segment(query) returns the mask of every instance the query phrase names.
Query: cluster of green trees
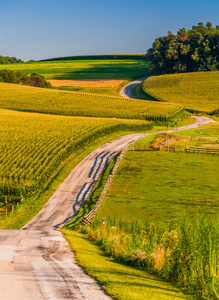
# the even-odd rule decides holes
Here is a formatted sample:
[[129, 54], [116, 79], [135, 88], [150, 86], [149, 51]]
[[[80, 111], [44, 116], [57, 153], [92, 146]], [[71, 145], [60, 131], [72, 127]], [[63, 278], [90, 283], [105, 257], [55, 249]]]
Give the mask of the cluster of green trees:
[[157, 38], [150, 49], [146, 52], [145, 60], [151, 63], [151, 73], [156, 74], [172, 73], [187, 72], [202, 71], [219, 70], [219, 24], [214, 28], [209, 21], [205, 26], [200, 22], [197, 26], [193, 26], [192, 29], [187, 31], [185, 28], [179, 29], [176, 35], [169, 31], [167, 36]]
[[4, 64], [17, 63], [22, 63], [24, 62], [20, 59], [15, 58], [17, 57], [13, 57], [5, 56], [5, 57], [0, 55], [0, 64]]
[[5, 82], [10, 83], [27, 85], [31, 86], [40, 87], [51, 88], [51, 84], [48, 82], [46, 80], [42, 75], [36, 73], [32, 73], [31, 75], [24, 73], [20, 71], [6, 70], [0, 70], [0, 82]]

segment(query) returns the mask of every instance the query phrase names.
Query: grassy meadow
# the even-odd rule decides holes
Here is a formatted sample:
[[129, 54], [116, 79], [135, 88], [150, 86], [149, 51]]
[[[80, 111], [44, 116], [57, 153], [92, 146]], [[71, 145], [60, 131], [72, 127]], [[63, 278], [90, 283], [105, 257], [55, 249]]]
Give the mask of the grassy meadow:
[[180, 217], [185, 213], [191, 216], [204, 212], [208, 214], [215, 215], [219, 212], [219, 201], [218, 183], [219, 179], [218, 168], [219, 166], [218, 157], [213, 155], [178, 153], [138, 151], [129, 151], [123, 159], [118, 169], [115, 177], [98, 212], [98, 217], [107, 217], [116, 218], [118, 223], [120, 219], [123, 221], [132, 222], [138, 220], [148, 220], [148, 222], [158, 224], [164, 226], [175, 218]]
[[117, 97], [101, 95], [85, 94], [74, 92], [60, 91], [56, 90], [31, 87], [4, 83], [0, 83], [0, 108], [23, 111], [60, 115], [96, 117], [115, 118], [151, 120], [159, 120], [164, 121], [172, 118], [181, 113], [183, 109], [180, 105], [171, 103], [155, 102], [131, 99], [126, 99], [122, 97]]
[[43, 75], [47, 79], [71, 80], [76, 79], [126, 79], [131, 80], [143, 76], [147, 73], [149, 68], [148, 64], [141, 60], [127, 59], [122, 60], [120, 59], [106, 59], [104, 60], [98, 59], [96, 60], [89, 60], [55, 61], [29, 62], [30, 63], [14, 64], [0, 65], [0, 69], [18, 70], [28, 74], [37, 73]]
[[143, 90], [150, 95], [161, 101], [166, 101], [180, 104], [186, 109], [196, 112], [203, 111], [209, 113], [218, 108], [219, 106], [219, 71], [210, 71], [208, 72], [202, 72], [186, 73], [170, 75], [153, 76], [147, 79], [143, 84]]
[[[128, 151], [120, 164], [115, 177], [109, 188], [95, 219], [89, 227], [81, 227], [81, 232], [86, 234], [90, 240], [101, 246], [105, 254], [114, 258], [117, 262], [138, 268], [178, 285], [182, 290], [187, 298], [207, 299], [218, 299], [219, 285], [218, 267], [219, 251], [218, 202], [219, 198], [218, 185], [219, 178], [218, 171], [219, 164], [217, 155], [211, 155], [187, 153], [176, 153], [148, 151]], [[213, 136], [218, 133], [218, 123], [212, 123], [205, 126], [209, 135]], [[152, 144], [157, 135], [151, 135], [144, 138], [144, 143]], [[98, 188], [100, 193], [101, 187], [97, 187], [96, 194], [90, 195], [93, 200], [98, 199]], [[101, 227], [101, 217], [107, 217], [105, 228]], [[90, 263], [80, 261], [83, 266], [89, 269]], [[67, 225], [68, 230], [76, 225], [74, 221]], [[83, 255], [83, 251], [77, 247], [78, 256]], [[192, 129], [193, 134], [197, 134], [196, 129]], [[174, 296], [169, 295], [169, 299], [175, 299]], [[98, 273], [93, 272], [98, 278]], [[183, 132], [188, 135], [189, 131]]]

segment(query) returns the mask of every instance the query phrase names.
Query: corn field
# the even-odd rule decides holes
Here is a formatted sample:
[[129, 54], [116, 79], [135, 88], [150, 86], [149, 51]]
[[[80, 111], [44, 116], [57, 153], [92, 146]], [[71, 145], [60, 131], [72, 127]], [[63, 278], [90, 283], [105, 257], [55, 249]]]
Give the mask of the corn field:
[[1, 133], [0, 138], [0, 195], [18, 196], [23, 195], [24, 197], [35, 193], [45, 187], [58, 172], [66, 158], [77, 152], [78, 149], [88, 144], [97, 137], [116, 131], [123, 130], [129, 130], [144, 131], [151, 128], [152, 124], [148, 122], [139, 120], [126, 120], [99, 118], [69, 117], [17, 112], [4, 110], [0, 110], [0, 129]]
[[34, 88], [23, 86], [4, 83], [0, 83], [0, 108], [21, 111], [60, 115], [73, 116], [99, 117], [110, 118], [136, 119], [147, 120], [153, 120], [166, 121], [181, 113], [183, 110], [182, 106], [178, 104], [157, 102], [132, 99], [127, 99], [120, 97], [92, 94], [84, 94], [76, 92], [59, 91], [50, 89]]
[[150, 95], [161, 101], [174, 103], [182, 105], [186, 109], [194, 111], [198, 111], [211, 112], [219, 108], [219, 71], [212, 71], [210, 72], [198, 72], [182, 74], [166, 75], [157, 76], [153, 76], [144, 81], [143, 86], [143, 90]]

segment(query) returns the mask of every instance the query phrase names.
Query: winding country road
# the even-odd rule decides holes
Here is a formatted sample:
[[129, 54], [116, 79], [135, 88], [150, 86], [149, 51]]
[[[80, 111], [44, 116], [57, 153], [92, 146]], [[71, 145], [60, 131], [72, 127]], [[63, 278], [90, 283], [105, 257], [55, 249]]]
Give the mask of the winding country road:
[[[88, 196], [103, 170], [110, 160], [119, 152], [129, 144], [149, 134], [134, 134], [123, 136], [104, 145], [93, 152], [88, 156], [75, 168], [58, 188], [42, 210], [27, 224], [20, 230], [0, 230], [0, 299], [5, 300], [41, 300], [84, 299], [112, 299], [104, 293], [100, 286], [78, 266], [75, 262], [74, 256], [62, 234], [58, 229], [63, 227], [81, 206]], [[212, 119], [204, 117], [194, 117], [198, 120], [190, 125], [179, 128], [177, 130], [183, 130], [200, 126], [212, 122]]]
[[137, 80], [131, 82], [122, 88], [120, 92], [120, 96], [127, 98], [133, 98], [131, 99], [135, 98], [132, 96], [132, 90], [137, 86], [140, 84], [149, 77], [151, 76], [147, 76], [142, 78], [141, 78]]

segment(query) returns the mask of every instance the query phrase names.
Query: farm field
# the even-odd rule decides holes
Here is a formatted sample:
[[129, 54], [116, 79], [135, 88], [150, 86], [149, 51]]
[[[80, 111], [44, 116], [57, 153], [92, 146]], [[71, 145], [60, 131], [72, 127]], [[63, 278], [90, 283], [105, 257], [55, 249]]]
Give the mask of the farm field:
[[64, 166], [64, 162], [71, 157], [72, 160], [77, 156], [77, 152], [95, 142], [95, 140], [102, 136], [106, 138], [108, 134], [120, 131], [142, 131], [147, 130], [150, 126], [148, 122], [137, 120], [119, 120], [119, 119], [71, 117], [49, 115], [0, 110], [0, 118], [1, 122], [0, 129], [1, 133], [0, 140], [1, 157], [0, 164], [0, 190], [2, 195], [18, 196], [22, 196], [27, 199], [37, 195], [48, 188], [51, 183]]
[[4, 83], [0, 83], [0, 108], [25, 111], [61, 115], [76, 116], [99, 117], [112, 118], [160, 120], [167, 120], [176, 116], [182, 112], [182, 108], [180, 105], [172, 103], [155, 102], [131, 99], [127, 99], [119, 97], [89, 94], [85, 94], [74, 92], [68, 92], [24, 86], [10, 84]]
[[85, 79], [83, 80], [48, 80], [52, 86], [53, 88], [61, 90], [74, 91], [82, 93], [91, 93], [96, 94], [116, 96], [120, 96], [120, 91], [123, 86], [129, 82], [128, 80], [114, 79], [104, 79], [106, 80], [98, 79]]
[[175, 218], [180, 217], [184, 214], [192, 216], [198, 213], [205, 213], [215, 215], [219, 214], [219, 205], [218, 201], [219, 197], [218, 186], [219, 177], [218, 170], [219, 165], [217, 156], [212, 155], [179, 153], [159, 152], [141, 152], [129, 151], [125, 156], [117, 171], [117, 173], [98, 212], [98, 217], [110, 216], [119, 222], [120, 219], [127, 222], [132, 222], [138, 220], [148, 220], [149, 223], [159, 224], [165, 226]]
[[[218, 245], [219, 233], [218, 228], [219, 198], [218, 183], [219, 179], [218, 170], [219, 164], [217, 155], [211, 155], [192, 153], [153, 151], [128, 151], [124, 157], [109, 188], [97, 215], [89, 227], [82, 227], [81, 232], [86, 234], [90, 240], [100, 245], [106, 255], [113, 257], [116, 261], [144, 269], [181, 286], [186, 293], [192, 299], [187, 293], [196, 296], [200, 299], [217, 299], [218, 287], [218, 276], [216, 272], [218, 259]], [[213, 136], [218, 134], [218, 122], [205, 125], [209, 135]], [[152, 144], [156, 135], [150, 135], [143, 139], [144, 143]], [[106, 224], [103, 229], [100, 218], [106, 218]], [[192, 129], [194, 136], [200, 134], [199, 129]], [[94, 195], [89, 196], [98, 199], [98, 186]], [[90, 263], [81, 263], [89, 268]], [[79, 255], [83, 255], [81, 249], [78, 249]], [[70, 223], [67, 228], [71, 228], [72, 223]], [[190, 135], [188, 130], [184, 134]]]
[[28, 74], [34, 73], [38, 73], [42, 75], [47, 79], [66, 80], [77, 79], [75, 80], [86, 79], [126, 79], [131, 80], [137, 77], [141, 77], [147, 74], [148, 68], [148, 64], [141, 60], [127, 59], [122, 60], [108, 59], [103, 60], [89, 60], [55, 61], [33, 62], [29, 63], [15, 64], [0, 65], [0, 70], [5, 69], [14, 70], [18, 70]]
[[[109, 136], [114, 136], [131, 132], [144, 132], [150, 130], [152, 125], [144, 119], [163, 121], [179, 116], [182, 111], [182, 105], [172, 103], [132, 100], [107, 95], [112, 90], [116, 91], [124, 83], [122, 74], [126, 74], [126, 79], [130, 80], [128, 68], [117, 65], [117, 72], [110, 88], [106, 84], [110, 80], [105, 80], [102, 87], [95, 86], [87, 87], [87, 82], [95, 82], [92, 77], [98, 74], [103, 78], [111, 66], [99, 61], [104, 67], [97, 66], [94, 61], [89, 61], [90, 65], [87, 74], [92, 78], [83, 85], [85, 73], [83, 71], [85, 67], [74, 61], [78, 68], [68, 70], [67, 65], [73, 63], [59, 62], [60, 69], [54, 67], [54, 74], [49, 66], [47, 76], [55, 80], [66, 79], [65, 84], [70, 84], [69, 89], [81, 91], [77, 92], [35, 88], [18, 85], [0, 83], [0, 112], [1, 126], [0, 147], [3, 154], [0, 161], [0, 186], [2, 193], [18, 196], [24, 196], [24, 202], [17, 210], [6, 219], [2, 218], [0, 222], [1, 228], [15, 228], [23, 225], [39, 211], [60, 182], [79, 161], [94, 148], [110, 140]], [[218, 162], [214, 156], [209, 160], [194, 155], [192, 160], [180, 153], [180, 159], [172, 153], [160, 153], [154, 156], [134, 157], [134, 152], [128, 152], [118, 172], [121, 175], [114, 180], [114, 189], [105, 200], [111, 202], [102, 207], [97, 217], [110, 216], [116, 220], [115, 227], [124, 220], [130, 223], [138, 218], [164, 227], [168, 222], [185, 213], [191, 216], [197, 215], [204, 210], [208, 215], [215, 216], [218, 211], [218, 193], [217, 189], [218, 175]], [[163, 282], [158, 280], [156, 289], [162, 289], [159, 299], [188, 298], [171, 286], [165, 290], [166, 286]], [[106, 95], [96, 95], [80, 92], [89, 90], [98, 93], [101, 87]], [[81, 80], [79, 85], [71, 86], [76, 73]], [[208, 182], [205, 178], [209, 169], [215, 182]], [[195, 174], [201, 165], [203, 170], [196, 179]], [[84, 240], [85, 235], [78, 235], [75, 239]], [[26, 69], [25, 72], [35, 72], [40, 73], [44, 69], [31, 71]], [[216, 129], [209, 127], [209, 136]], [[178, 199], [178, 187], [182, 189]], [[148, 142], [152, 142], [153, 138], [148, 136]], [[138, 281], [135, 293], [139, 292]], [[24, 65], [37, 65], [38, 63], [32, 63]], [[148, 274], [150, 281], [154, 279]], [[49, 65], [55, 62], [45, 62]], [[121, 271], [121, 264], [117, 270]], [[144, 201], [147, 194], [147, 203]], [[44, 62], [38, 64], [43, 66]], [[112, 68], [116, 66], [113, 62]]]
[[219, 106], [219, 71], [210, 71], [208, 72], [198, 72], [182, 74], [166, 75], [154, 76], [147, 79], [143, 84], [143, 90], [150, 95], [161, 101], [166, 101], [180, 104], [186, 109], [197, 112], [202, 111], [209, 113], [218, 108]]

